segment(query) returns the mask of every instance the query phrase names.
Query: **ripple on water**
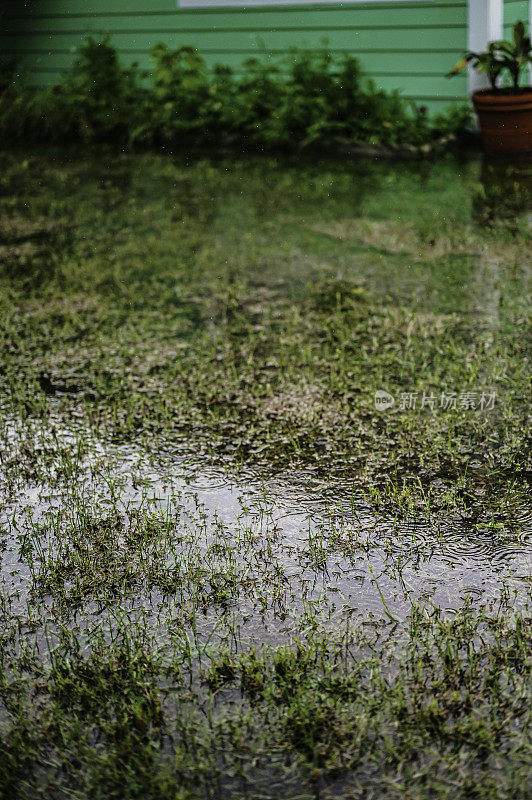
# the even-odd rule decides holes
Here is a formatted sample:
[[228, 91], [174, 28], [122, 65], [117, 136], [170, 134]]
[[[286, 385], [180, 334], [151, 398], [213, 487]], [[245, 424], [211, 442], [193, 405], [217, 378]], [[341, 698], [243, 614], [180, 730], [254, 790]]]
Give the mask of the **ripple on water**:
[[[59, 513], [66, 503], [76, 501], [103, 506], [113, 492], [119, 497], [118, 507], [124, 516], [139, 508], [174, 514], [177, 498], [184, 512], [179, 523], [199, 532], [193, 546], [207, 549], [218, 524], [223, 526], [224, 536], [241, 578], [264, 585], [266, 601], [257, 602], [258, 591], [232, 598], [228, 606], [249, 641], [275, 640], [291, 634], [304, 617], [315, 613], [325, 624], [336, 625], [344, 614], [384, 614], [399, 619], [411, 612], [412, 600], [426, 602], [444, 609], [457, 609], [466, 599], [479, 603], [496, 597], [508, 584], [525, 601], [531, 581], [530, 538], [532, 531], [532, 511], [527, 508], [518, 509], [519, 535], [508, 540], [496, 529], [484, 530], [459, 517], [399, 521], [376, 511], [349, 485], [324, 485], [308, 473], [263, 481], [250, 470], [237, 476], [168, 454], [154, 457], [131, 445], [105, 443], [87, 435], [90, 445], [83, 478], [78, 485], [27, 486], [2, 511], [1, 524], [7, 540], [2, 559], [2, 577], [5, 589], [17, 588], [21, 609], [31, 593], [31, 572], [22, 551], [25, 520], [35, 525]], [[171, 606], [159, 592], [147, 592], [139, 602], [156, 616]], [[238, 550], [243, 530], [256, 534], [256, 550], [244, 565]], [[211, 609], [203, 616], [206, 630], [216, 629], [216, 610]], [[72, 431], [56, 428], [56, 437], [66, 443], [74, 441]], [[272, 570], [278, 572], [280, 590], [272, 589]], [[92, 469], [95, 456], [101, 467]]]

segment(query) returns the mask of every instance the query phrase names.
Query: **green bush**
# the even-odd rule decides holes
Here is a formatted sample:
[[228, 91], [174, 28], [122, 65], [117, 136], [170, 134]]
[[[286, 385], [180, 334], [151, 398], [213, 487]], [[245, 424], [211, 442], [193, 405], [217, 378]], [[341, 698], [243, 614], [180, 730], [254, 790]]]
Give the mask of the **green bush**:
[[[419, 123], [409, 106], [397, 93], [390, 94], [376, 89], [373, 82], [363, 77], [357, 59], [347, 56], [336, 60], [327, 51], [320, 53], [298, 53], [293, 60], [284, 89], [277, 120], [278, 124], [277, 135], [279, 141], [287, 143], [297, 140], [303, 147], [321, 141], [338, 140], [376, 142], [392, 144], [420, 139], [417, 130]], [[424, 129], [425, 139], [428, 131]]]
[[66, 83], [63, 101], [66, 107], [74, 109], [74, 122], [77, 132], [85, 138], [92, 139], [115, 137], [125, 137], [136, 117], [137, 111], [138, 91], [136, 83], [136, 65], [129, 70], [125, 70], [120, 67], [116, 49], [109, 44], [108, 38], [98, 43], [89, 36], [85, 43], [79, 50], [79, 57], [75, 64], [72, 77]]
[[17, 64], [16, 59], [9, 59], [0, 57], [0, 94], [6, 91], [13, 83], [15, 79], [16, 69]]
[[90, 37], [78, 50], [78, 58], [71, 72], [59, 86], [33, 93], [6, 71], [0, 71], [0, 138], [7, 139], [44, 140], [70, 138], [93, 140], [109, 139], [129, 144], [242, 141], [264, 148], [303, 148], [314, 145], [335, 142], [424, 146], [441, 136], [450, 137], [464, 130], [469, 123], [469, 110], [463, 107], [430, 119], [423, 109], [404, 99], [396, 92], [385, 92], [363, 75], [357, 59], [349, 56], [338, 58], [327, 51], [315, 52], [293, 51], [287, 59], [276, 62], [254, 58], [245, 61], [239, 74], [224, 65], [209, 70], [203, 58], [193, 47], [182, 47], [172, 51], [160, 43], [151, 51], [154, 64], [149, 86], [144, 85], [135, 64], [128, 70], [121, 68], [116, 51], [107, 38], [99, 42]]
[[0, 133], [6, 138], [30, 140], [54, 140], [74, 137], [89, 140], [115, 138], [126, 139], [140, 109], [135, 66], [126, 71], [120, 67], [116, 51], [109, 43], [107, 38], [99, 43], [89, 36], [85, 42], [78, 50], [78, 57], [71, 72], [62, 84], [36, 92], [30, 90], [22, 83], [13, 78], [0, 94]]
[[153, 90], [152, 115], [146, 122], [153, 135], [164, 140], [173, 140], [183, 133], [196, 133], [201, 135], [208, 104], [210, 83], [206, 64], [194, 48], [182, 47], [175, 51], [171, 51], [163, 44], [159, 44], [151, 51], [155, 66], [152, 76]]
[[234, 78], [233, 73], [227, 76], [226, 84], [219, 93], [219, 99], [222, 104], [222, 123], [225, 130], [234, 136], [240, 136], [263, 146], [278, 143], [278, 126], [276, 120], [279, 108], [284, 96], [285, 88], [280, 67], [268, 60], [262, 61], [256, 58], [250, 58], [244, 62], [242, 75], [238, 80]]

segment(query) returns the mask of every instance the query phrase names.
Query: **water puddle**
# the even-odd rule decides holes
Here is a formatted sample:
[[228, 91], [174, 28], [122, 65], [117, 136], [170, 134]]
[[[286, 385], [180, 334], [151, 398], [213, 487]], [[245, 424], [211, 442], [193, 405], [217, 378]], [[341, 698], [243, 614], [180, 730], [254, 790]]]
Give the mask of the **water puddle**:
[[[351, 484], [320, 486], [308, 476], [286, 476], [263, 481], [251, 470], [236, 475], [176, 456], [148, 454], [135, 447], [103, 442], [85, 431], [55, 424], [49, 429], [30, 426], [36, 451], [44, 452], [53, 443], [57, 453], [80, 453], [69, 474], [52, 459], [48, 465], [49, 480], [20, 486], [1, 508], [2, 588], [11, 613], [25, 619], [32, 603], [46, 619], [49, 609], [62, 609], [71, 625], [101, 617], [103, 612], [137, 616], [164, 631], [193, 631], [196, 642], [226, 641], [229, 635], [238, 648], [266, 642], [281, 642], [316, 628], [337, 629], [354, 617], [400, 623], [416, 603], [453, 612], [467, 601], [477, 605], [510, 598], [515, 606], [525, 607], [532, 579], [532, 566], [527, 548], [532, 532], [532, 512], [523, 509], [519, 533], [507, 540], [497, 532], [481, 533], [463, 519], [398, 520], [376, 512]], [[22, 429], [11, 420], [8, 437], [15, 448]]]
[[[36, 362], [37, 400], [52, 408], [62, 394], [90, 404], [130, 382], [133, 392], [155, 394], [177, 375], [164, 369], [194, 342], [199, 351], [207, 342], [192, 333], [220, 336], [220, 343], [262, 360], [261, 382], [281, 373], [278, 342], [285, 327], [294, 326], [288, 357], [297, 379], [301, 341], [310, 353], [336, 330], [326, 315], [373, 301], [394, 306], [411, 303], [420, 339], [435, 339], [455, 325], [457, 358], [479, 324], [485, 335], [474, 355], [479, 359], [479, 388], [491, 383], [492, 374], [483, 375], [483, 354], [520, 323], [530, 266], [525, 247], [532, 197], [530, 166], [489, 159], [459, 164], [445, 158], [437, 164], [298, 163], [287, 166], [273, 159], [211, 162], [202, 158], [194, 168], [166, 156], [80, 157], [79, 152], [44, 156], [36, 154], [19, 184], [16, 164], [1, 186], [7, 218], [0, 231], [0, 257], [14, 281], [24, 277], [20, 296], [78, 264], [97, 266], [102, 297], [107, 294], [109, 256], [117, 259], [117, 282], [108, 285], [118, 319], [144, 314], [144, 325], [107, 353], [97, 336], [99, 295], [80, 301], [90, 284], [67, 285], [74, 299], [67, 339], [58, 341], [55, 361], [44, 349]], [[531, 507], [513, 508], [512, 531], [496, 520], [473, 520], [451, 513], [404, 519], [376, 510], [355, 483], [322, 482], [312, 470], [263, 479], [260, 469], [211, 469], [188, 442], [175, 455], [101, 439], [57, 413], [47, 424], [5, 418], [0, 473], [0, 530], [3, 603], [23, 620], [61, 610], [70, 625], [105, 612], [137, 612], [156, 624], [197, 632], [202, 641], [230, 632], [244, 642], [281, 641], [318, 624], [335, 628], [354, 617], [402, 621], [418, 603], [452, 612], [468, 601], [477, 605], [503, 597], [518, 605], [527, 601], [532, 573], [529, 549], [532, 526]], [[282, 382], [279, 394], [267, 397], [257, 455], [276, 415], [289, 417], [294, 430], [312, 414], [313, 393], [292, 396]], [[408, 323], [402, 340], [376, 330], [382, 321], [368, 312], [367, 324], [384, 348], [368, 351], [375, 360], [396, 344], [398, 354], [408, 345], [414, 322]], [[359, 341], [351, 338], [352, 317], [346, 317], [342, 345], [347, 363], [357, 364]], [[300, 322], [311, 308], [323, 331], [314, 339]], [[64, 316], [62, 289], [44, 337]], [[485, 244], [486, 228], [503, 227], [509, 235]], [[58, 202], [59, 222], [47, 219], [51, 196]], [[140, 289], [131, 306], [124, 276]], [[342, 387], [345, 397], [361, 388], [354, 377]], [[153, 355], [146, 351], [167, 336], [169, 345]], [[16, 320], [8, 335], [28, 337]], [[27, 364], [21, 356], [11, 367], [20, 372]], [[181, 232], [195, 223], [190, 242]], [[429, 350], [418, 363], [432, 363]]]

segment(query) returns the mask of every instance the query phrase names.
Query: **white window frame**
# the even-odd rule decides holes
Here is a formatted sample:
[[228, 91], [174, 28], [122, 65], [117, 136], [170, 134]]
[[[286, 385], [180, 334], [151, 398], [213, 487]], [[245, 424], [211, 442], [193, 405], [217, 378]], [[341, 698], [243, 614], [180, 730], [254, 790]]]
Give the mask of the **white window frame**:
[[226, 8], [230, 9], [235, 7], [244, 8], [262, 7], [266, 8], [278, 6], [319, 5], [326, 5], [330, 4], [339, 5], [351, 5], [356, 4], [402, 2], [425, 2], [433, 0], [176, 0], [178, 8]]

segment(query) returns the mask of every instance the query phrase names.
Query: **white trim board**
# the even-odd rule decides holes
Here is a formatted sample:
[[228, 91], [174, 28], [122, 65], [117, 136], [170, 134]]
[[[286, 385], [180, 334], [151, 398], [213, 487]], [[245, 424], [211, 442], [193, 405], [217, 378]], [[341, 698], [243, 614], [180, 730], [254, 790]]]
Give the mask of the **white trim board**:
[[[503, 0], [468, 0], [468, 49], [476, 52], [485, 50], [489, 41], [503, 39]], [[489, 81], [486, 75], [480, 74], [470, 67], [468, 73], [468, 83], [470, 92], [489, 87]]]
[[249, 7], [261, 7], [265, 8], [278, 6], [321, 5], [333, 4], [339, 6], [358, 4], [378, 3], [425, 2], [431, 2], [434, 0], [176, 0], [178, 8], [217, 8], [222, 7], [229, 8], [238, 7], [242, 8]]

